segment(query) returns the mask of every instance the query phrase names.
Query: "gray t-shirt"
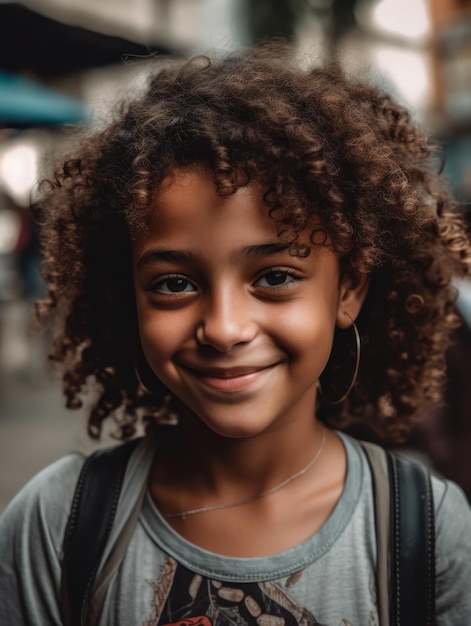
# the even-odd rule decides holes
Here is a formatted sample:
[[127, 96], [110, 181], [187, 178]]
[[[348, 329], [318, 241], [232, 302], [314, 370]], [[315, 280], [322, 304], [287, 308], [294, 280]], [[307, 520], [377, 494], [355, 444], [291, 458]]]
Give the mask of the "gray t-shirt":
[[[186, 623], [203, 626], [308, 624], [330, 626], [373, 626], [379, 624], [375, 590], [375, 571], [376, 553], [373, 503], [370, 470], [362, 449], [352, 438], [341, 435], [347, 452], [348, 469], [345, 487], [337, 506], [321, 529], [298, 547], [264, 558], [227, 558], [201, 549], [185, 540], [171, 529], [147, 494], [123, 561], [108, 573], [100, 626], [154, 626]], [[34, 477], [13, 500], [0, 520], [0, 626], [60, 625], [58, 598], [59, 593], [61, 546], [76, 481], [84, 460], [83, 455], [73, 454], [58, 461]], [[456, 626], [471, 623], [471, 510], [461, 490], [451, 482], [433, 478], [433, 488], [436, 514], [437, 558], [437, 626]], [[152, 439], [144, 439], [134, 452], [127, 470], [118, 507], [117, 519], [101, 564], [108, 562], [113, 544], [126, 522], [146, 479], [153, 455]]]

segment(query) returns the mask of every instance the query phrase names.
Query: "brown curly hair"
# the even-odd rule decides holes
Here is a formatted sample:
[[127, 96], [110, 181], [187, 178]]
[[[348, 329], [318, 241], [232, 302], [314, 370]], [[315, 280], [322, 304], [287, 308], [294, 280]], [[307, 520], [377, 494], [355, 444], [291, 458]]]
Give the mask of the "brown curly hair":
[[[264, 185], [266, 203], [281, 235], [292, 243], [293, 254], [309, 254], [309, 250], [297, 244], [297, 237], [313, 214], [320, 216], [324, 238], [339, 256], [344, 271], [369, 273], [369, 291], [357, 322], [362, 338], [362, 359], [357, 383], [345, 402], [334, 407], [321, 397], [318, 414], [328, 423], [347, 430], [356, 426], [389, 442], [404, 439], [419, 408], [439, 399], [444, 376], [444, 353], [455, 319], [453, 277], [467, 274], [471, 263], [469, 239], [464, 221], [436, 169], [434, 149], [406, 111], [386, 94], [362, 82], [346, 78], [337, 65], [302, 69], [286, 46], [272, 43], [219, 58], [200, 57], [159, 66], [144, 95], [122, 103], [107, 127], [84, 138], [75, 154], [70, 156], [55, 174], [42, 201], [43, 274], [48, 283], [48, 296], [37, 308], [42, 319], [60, 321], [50, 358], [64, 365], [63, 381], [68, 407], [79, 407], [91, 380], [96, 394], [90, 410], [89, 434], [99, 438], [104, 420], [113, 415], [121, 439], [132, 437], [142, 416], [153, 416], [162, 404], [162, 394], [147, 394], [137, 381], [134, 366], [139, 350], [129, 246], [132, 234], [144, 227], [153, 195], [166, 176], [179, 166], [202, 164], [211, 169], [219, 194], [231, 194], [254, 178]], [[312, 234], [313, 245], [324, 245], [316, 232]], [[341, 360], [336, 369], [346, 369]]]

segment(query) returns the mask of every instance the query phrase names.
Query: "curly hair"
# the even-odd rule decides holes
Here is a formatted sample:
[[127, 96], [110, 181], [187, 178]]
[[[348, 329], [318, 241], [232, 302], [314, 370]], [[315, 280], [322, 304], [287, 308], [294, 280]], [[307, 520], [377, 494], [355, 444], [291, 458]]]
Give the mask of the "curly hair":
[[[49, 293], [37, 308], [42, 321], [56, 320], [58, 332], [50, 356], [63, 365], [63, 379], [68, 408], [80, 407], [86, 390], [96, 390], [89, 416], [89, 435], [99, 438], [104, 421], [111, 416], [117, 423], [117, 436], [125, 440], [134, 434], [140, 419], [155, 415], [163, 403], [163, 394], [144, 392], [133, 371], [139, 345], [130, 257], [130, 237], [144, 227], [152, 199], [165, 177], [181, 166], [204, 165], [211, 169], [218, 194], [229, 195], [252, 180], [262, 183], [268, 208], [281, 236], [291, 243], [293, 254], [307, 255], [310, 251], [296, 242], [313, 215], [319, 216], [324, 231], [311, 234], [312, 245], [332, 245], [344, 272], [369, 274], [369, 291], [357, 321], [362, 338], [362, 358], [357, 382], [345, 402], [334, 406], [321, 396], [318, 415], [329, 424], [346, 430], [357, 427], [389, 442], [405, 438], [420, 408], [439, 400], [444, 380], [444, 354], [451, 329], [455, 326], [453, 277], [467, 275], [471, 262], [469, 238], [464, 220], [436, 168], [435, 150], [404, 108], [386, 94], [368, 84], [346, 77], [336, 64], [301, 68], [287, 46], [269, 44], [212, 59], [205, 56], [161, 65], [151, 78], [146, 93], [121, 103], [107, 127], [89, 134], [56, 172], [41, 203], [43, 272]], [[342, 359], [336, 369], [347, 368]]]

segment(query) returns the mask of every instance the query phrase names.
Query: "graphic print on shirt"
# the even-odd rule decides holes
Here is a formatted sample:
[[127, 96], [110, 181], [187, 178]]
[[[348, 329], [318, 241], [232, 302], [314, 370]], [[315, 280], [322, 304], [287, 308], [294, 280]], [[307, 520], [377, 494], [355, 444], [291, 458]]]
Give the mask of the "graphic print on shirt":
[[[142, 626], [328, 626], [318, 621], [312, 614], [290, 598], [285, 589], [275, 582], [229, 583], [207, 578], [193, 572], [178, 564], [169, 557], [162, 571], [159, 580], [151, 583], [154, 593], [151, 619], [145, 621]], [[287, 580], [286, 587], [296, 582], [303, 572], [294, 575]]]

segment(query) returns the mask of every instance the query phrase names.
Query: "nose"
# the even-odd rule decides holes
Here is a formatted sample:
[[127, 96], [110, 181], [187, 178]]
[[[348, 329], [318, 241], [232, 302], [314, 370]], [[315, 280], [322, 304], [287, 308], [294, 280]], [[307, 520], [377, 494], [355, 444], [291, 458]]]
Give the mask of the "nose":
[[222, 293], [209, 297], [204, 303], [200, 322], [196, 330], [196, 337], [199, 344], [211, 346], [220, 352], [228, 352], [238, 344], [248, 343], [253, 340], [257, 332], [257, 325], [255, 321], [252, 308], [243, 294], [238, 294], [233, 290], [227, 289]]

